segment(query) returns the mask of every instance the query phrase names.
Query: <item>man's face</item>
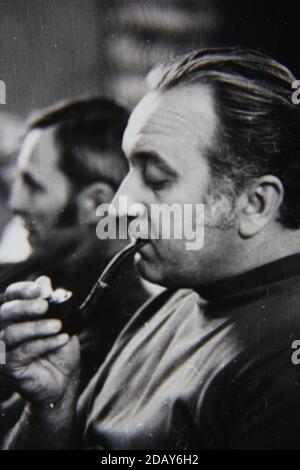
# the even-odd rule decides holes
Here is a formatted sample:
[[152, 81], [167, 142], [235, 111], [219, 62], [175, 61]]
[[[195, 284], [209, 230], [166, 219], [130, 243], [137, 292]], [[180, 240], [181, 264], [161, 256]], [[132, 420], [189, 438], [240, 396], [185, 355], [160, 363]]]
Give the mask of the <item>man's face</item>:
[[70, 184], [67, 178], [59, 168], [59, 150], [56, 141], [54, 127], [41, 130], [32, 130], [26, 136], [19, 155], [17, 163], [17, 175], [11, 191], [10, 200], [10, 206], [13, 211], [23, 216], [33, 247], [46, 248], [42, 245], [55, 231], [58, 221], [62, 216], [64, 210], [69, 200], [71, 192]]
[[[130, 171], [121, 186], [115, 199], [119, 196], [127, 196], [129, 206], [133, 203], [140, 203], [147, 207], [147, 217], [151, 219], [151, 204], [202, 204], [206, 203], [211, 181], [209, 163], [206, 157], [208, 149], [213, 150], [218, 121], [211, 91], [208, 87], [191, 86], [162, 92], [151, 92], [142, 100], [133, 112], [124, 135], [123, 147], [130, 164]], [[233, 230], [221, 230], [219, 224], [214, 221], [206, 204], [204, 247], [200, 250], [186, 251], [186, 239], [150, 239], [140, 250], [141, 257], [137, 264], [142, 275], [151, 281], [167, 285], [194, 287], [201, 282], [207, 282], [221, 275], [220, 270], [226, 261], [226, 257], [234, 254]], [[147, 222], [152, 225], [152, 231], [156, 232], [157, 227], [153, 226], [156, 222], [153, 218]], [[141, 233], [143, 229], [143, 218], [140, 224]]]

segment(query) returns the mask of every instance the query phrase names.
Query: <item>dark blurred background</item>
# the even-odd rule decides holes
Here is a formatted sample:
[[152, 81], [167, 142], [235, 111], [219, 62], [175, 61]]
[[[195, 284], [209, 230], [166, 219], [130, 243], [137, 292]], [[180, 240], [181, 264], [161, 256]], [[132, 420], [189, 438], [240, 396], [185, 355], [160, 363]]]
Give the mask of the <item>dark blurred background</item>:
[[[291, 67], [296, 76], [300, 78], [300, 59], [298, 49], [297, 25], [298, 13], [297, 1], [288, 0], [102, 0], [0, 0], [0, 79], [6, 83], [7, 90], [6, 105], [0, 105], [1, 125], [4, 132], [0, 133], [0, 172], [4, 171], [3, 164], [8, 158], [5, 152], [6, 145], [5, 116], [23, 118], [33, 111], [61, 99], [82, 95], [105, 94], [112, 96], [131, 107], [135, 104], [144, 91], [143, 79], [152, 66], [177, 54], [202, 46], [225, 45], [245, 45], [267, 52]], [[5, 218], [0, 209], [0, 224]]]
[[7, 104], [4, 110], [24, 117], [35, 108], [43, 106], [63, 98], [77, 95], [109, 92], [133, 104], [142, 92], [142, 79], [151, 66], [176, 54], [206, 45], [235, 44], [247, 45], [270, 53], [292, 67], [296, 74], [300, 74], [297, 30], [298, 2], [285, 0], [93, 0], [0, 0], [0, 78], [7, 84]]

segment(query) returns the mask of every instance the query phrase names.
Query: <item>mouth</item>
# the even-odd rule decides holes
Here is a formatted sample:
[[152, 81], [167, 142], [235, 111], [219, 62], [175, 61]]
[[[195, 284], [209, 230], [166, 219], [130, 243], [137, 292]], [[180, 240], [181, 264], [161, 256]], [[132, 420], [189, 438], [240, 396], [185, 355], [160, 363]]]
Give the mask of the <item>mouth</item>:
[[129, 234], [129, 238], [131, 243], [135, 244], [136, 249], [137, 251], [148, 242], [148, 239], [138, 238]]
[[23, 218], [22, 217], [22, 222], [23, 226], [27, 231], [30, 237], [34, 237], [36, 236], [38, 232], [36, 227], [33, 223], [33, 222], [27, 219]]
[[139, 254], [141, 258], [148, 259], [152, 255], [153, 257], [153, 249], [154, 251], [153, 243], [148, 239], [139, 239], [137, 240], [137, 244], [136, 253], [138, 253]]
[[130, 242], [134, 244], [135, 244], [136, 249], [137, 251], [147, 243], [149, 243], [149, 239], [142, 238], [138, 238], [135, 236], [129, 235]]
[[30, 224], [32, 223], [25, 222], [24, 225], [25, 229], [31, 234], [29, 235], [34, 235], [38, 232], [37, 231], [34, 225]]

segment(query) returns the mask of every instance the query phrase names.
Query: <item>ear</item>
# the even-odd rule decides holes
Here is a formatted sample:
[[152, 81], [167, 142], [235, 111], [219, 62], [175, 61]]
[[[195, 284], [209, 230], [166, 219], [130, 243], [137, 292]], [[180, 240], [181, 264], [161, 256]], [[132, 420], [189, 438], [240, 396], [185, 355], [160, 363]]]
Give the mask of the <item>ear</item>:
[[272, 175], [267, 175], [260, 178], [238, 198], [236, 207], [239, 223], [238, 225], [240, 237], [247, 238], [254, 236], [266, 227], [271, 221], [275, 222], [284, 197], [284, 189], [280, 180], [276, 177]]
[[115, 191], [113, 187], [109, 183], [101, 182], [97, 182], [89, 186], [81, 192], [78, 198], [78, 215], [80, 223], [90, 225], [96, 225], [99, 221], [99, 217], [96, 216], [96, 210], [98, 206], [104, 203], [110, 203], [114, 197]]

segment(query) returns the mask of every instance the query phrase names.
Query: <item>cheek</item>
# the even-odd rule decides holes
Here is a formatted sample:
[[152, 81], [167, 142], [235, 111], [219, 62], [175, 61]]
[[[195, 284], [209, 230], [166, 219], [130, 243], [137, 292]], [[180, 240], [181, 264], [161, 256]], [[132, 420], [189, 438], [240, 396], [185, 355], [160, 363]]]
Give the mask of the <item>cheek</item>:
[[43, 225], [48, 226], [54, 223], [58, 218], [60, 216], [66, 205], [66, 198], [62, 199], [59, 198], [57, 192], [52, 191], [39, 196], [36, 200], [36, 204], [33, 204], [31, 211], [33, 217], [40, 221]]
[[53, 213], [53, 214], [61, 212], [69, 201], [70, 195], [71, 193], [69, 185], [62, 180], [57, 179], [55, 185], [51, 186], [48, 186], [43, 198], [43, 206]]
[[178, 182], [178, 184], [173, 188], [172, 195], [170, 195], [170, 203], [188, 204], [203, 203], [207, 189], [207, 183], [208, 181], [206, 175], [198, 169], [191, 168], [187, 168], [183, 173], [183, 175]]
[[160, 239], [155, 241], [156, 246], [158, 254], [162, 261], [168, 265], [174, 265], [182, 264], [186, 258], [185, 242], [184, 240], [170, 239]]
[[167, 286], [178, 286], [182, 287], [187, 286], [193, 282], [197, 276], [200, 264], [199, 253], [195, 254], [191, 254], [191, 252], [186, 252], [173, 241], [160, 241], [160, 244], [157, 255], [145, 258], [141, 258], [136, 264], [141, 275], [149, 281]]

